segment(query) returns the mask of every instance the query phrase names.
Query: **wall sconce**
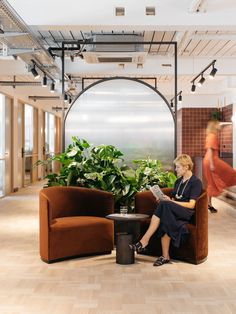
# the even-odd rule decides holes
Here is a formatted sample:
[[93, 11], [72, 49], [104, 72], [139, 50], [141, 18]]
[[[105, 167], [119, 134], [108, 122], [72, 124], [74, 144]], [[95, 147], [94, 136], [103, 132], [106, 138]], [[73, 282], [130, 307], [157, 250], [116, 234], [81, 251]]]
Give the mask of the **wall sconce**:
[[201, 87], [205, 81], [206, 80], [204, 76], [204, 72], [210, 68], [212, 65], [212, 69], [209, 75], [209, 78], [212, 79], [213, 79], [217, 71], [217, 69], [215, 67], [216, 60], [213, 60], [209, 65], [205, 67], [202, 71], [191, 80], [192, 85], [191, 89], [191, 93], [195, 93], [196, 87], [195, 82], [197, 78], [201, 76], [200, 80], [198, 81], [197, 86]]

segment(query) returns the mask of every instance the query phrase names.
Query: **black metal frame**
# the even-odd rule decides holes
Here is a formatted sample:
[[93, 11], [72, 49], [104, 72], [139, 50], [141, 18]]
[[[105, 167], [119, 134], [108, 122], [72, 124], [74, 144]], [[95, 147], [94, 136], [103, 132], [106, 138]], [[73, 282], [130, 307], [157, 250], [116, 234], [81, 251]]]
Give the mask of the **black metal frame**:
[[[83, 39], [81, 40], [63, 41], [61, 48], [56, 47], [55, 49], [52, 47], [49, 48], [49, 51], [53, 56], [52, 51], [55, 50], [61, 50], [62, 52], [61, 58], [62, 62], [62, 94], [64, 100], [65, 88], [65, 51], [76, 50], [80, 50], [79, 47], [89, 45], [127, 45], [131, 44], [150, 45], [170, 45], [174, 46], [174, 98], [175, 102], [174, 109], [174, 126], [175, 136], [174, 140], [175, 144], [174, 147], [175, 157], [177, 154], [177, 41], [143, 41], [139, 42], [133, 41], [105, 42], [104, 41], [98, 42], [91, 41], [90, 39]], [[65, 113], [65, 105], [63, 100], [62, 109], [62, 146], [63, 152], [65, 149], [65, 131], [64, 127]], [[73, 46], [77, 44], [78, 48]], [[68, 45], [72, 45], [72, 47], [68, 47]]]
[[[149, 84], [143, 81], [142, 79], [129, 77], [121, 76], [113, 76], [115, 77], [100, 78], [99, 81], [94, 82], [92, 83], [88, 86], [83, 89], [82, 90], [76, 97], [73, 102], [74, 102], [84, 93], [90, 88], [96, 85], [106, 81], [120, 79], [124, 79], [133, 81], [138, 82], [148, 87], [158, 94], [164, 101], [168, 107], [172, 115], [173, 120], [175, 123], [175, 115], [167, 99], [155, 88]], [[65, 116], [64, 123], [65, 123], [66, 118], [69, 113], [72, 106], [70, 106]]]
[[[82, 78], [82, 89], [83, 91], [85, 87], [84, 86], [84, 82], [87, 80], [101, 80], [109, 78], [110, 77], [85, 77], [87, 78]], [[154, 84], [156, 91], [157, 89], [157, 81], [156, 77], [145, 77], [141, 76], [143, 77], [137, 77], [134, 79], [141, 80], [154, 80]]]

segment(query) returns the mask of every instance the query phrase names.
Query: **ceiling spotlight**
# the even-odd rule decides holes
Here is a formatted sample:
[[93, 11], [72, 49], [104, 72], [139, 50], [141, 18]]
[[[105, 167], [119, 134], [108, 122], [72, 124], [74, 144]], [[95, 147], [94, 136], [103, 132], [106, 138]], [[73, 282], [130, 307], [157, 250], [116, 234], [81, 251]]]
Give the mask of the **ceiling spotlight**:
[[55, 84], [56, 83], [52, 82], [50, 88], [50, 92], [53, 93], [55, 92]]
[[31, 72], [36, 80], [37, 79], [40, 77], [40, 76], [35, 67], [35, 65], [33, 65], [32, 69], [31, 67]]
[[4, 34], [3, 26], [1, 22], [0, 23], [0, 34]]
[[213, 67], [209, 75], [209, 76], [210, 79], [214, 79], [215, 73], [216, 75], [217, 70], [214, 66], [213, 64]]
[[216, 67], [215, 69], [215, 64], [217, 60], [215, 59], [209, 64], [198, 74], [191, 80], [192, 85], [191, 89], [191, 93], [194, 93], [196, 89], [195, 81], [200, 77], [201, 77], [199, 81], [197, 82], [197, 86], [201, 87], [205, 81], [206, 79], [204, 77], [205, 71], [207, 71], [211, 66], [212, 68], [212, 69], [209, 75], [208, 75], [210, 79], [213, 79], [217, 71]]
[[67, 103], [68, 101], [68, 96], [65, 92], [64, 97], [64, 102]]
[[203, 75], [202, 73], [201, 78], [197, 84], [200, 88], [201, 87], [205, 81], [205, 77], [204, 79]]
[[84, 59], [84, 57], [82, 53], [79, 53], [75, 55], [82, 59]]
[[180, 104], [182, 101], [182, 90], [179, 94], [179, 97], [178, 100]]
[[44, 73], [43, 80], [42, 87], [47, 87], [47, 77]]
[[196, 84], [195, 86], [194, 81], [191, 88], [191, 93], [194, 94], [196, 90]]

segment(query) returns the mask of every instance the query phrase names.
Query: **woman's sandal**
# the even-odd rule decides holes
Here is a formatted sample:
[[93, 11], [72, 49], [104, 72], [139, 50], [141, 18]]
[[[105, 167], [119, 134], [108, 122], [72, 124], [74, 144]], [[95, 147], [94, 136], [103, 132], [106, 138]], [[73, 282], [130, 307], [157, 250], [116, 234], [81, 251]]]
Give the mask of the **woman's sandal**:
[[160, 256], [160, 258], [159, 256], [153, 264], [153, 266], [161, 266], [165, 264], [170, 262], [170, 260], [165, 258], [164, 256]]
[[129, 248], [132, 250], [137, 252], [138, 253], [144, 252], [146, 249], [146, 247], [143, 247], [142, 243], [140, 241], [134, 244], [129, 244]]
[[208, 208], [211, 213], [217, 213], [217, 208], [216, 210], [213, 206], [209, 205], [208, 204]]

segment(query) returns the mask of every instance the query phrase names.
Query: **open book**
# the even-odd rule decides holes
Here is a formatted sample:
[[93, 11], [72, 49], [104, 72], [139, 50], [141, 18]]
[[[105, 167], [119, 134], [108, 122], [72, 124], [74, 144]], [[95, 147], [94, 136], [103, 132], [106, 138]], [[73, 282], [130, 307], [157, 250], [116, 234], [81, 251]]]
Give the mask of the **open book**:
[[151, 186], [147, 185], [147, 187], [152, 193], [155, 197], [161, 200], [164, 199], [164, 193], [163, 193], [158, 185]]

